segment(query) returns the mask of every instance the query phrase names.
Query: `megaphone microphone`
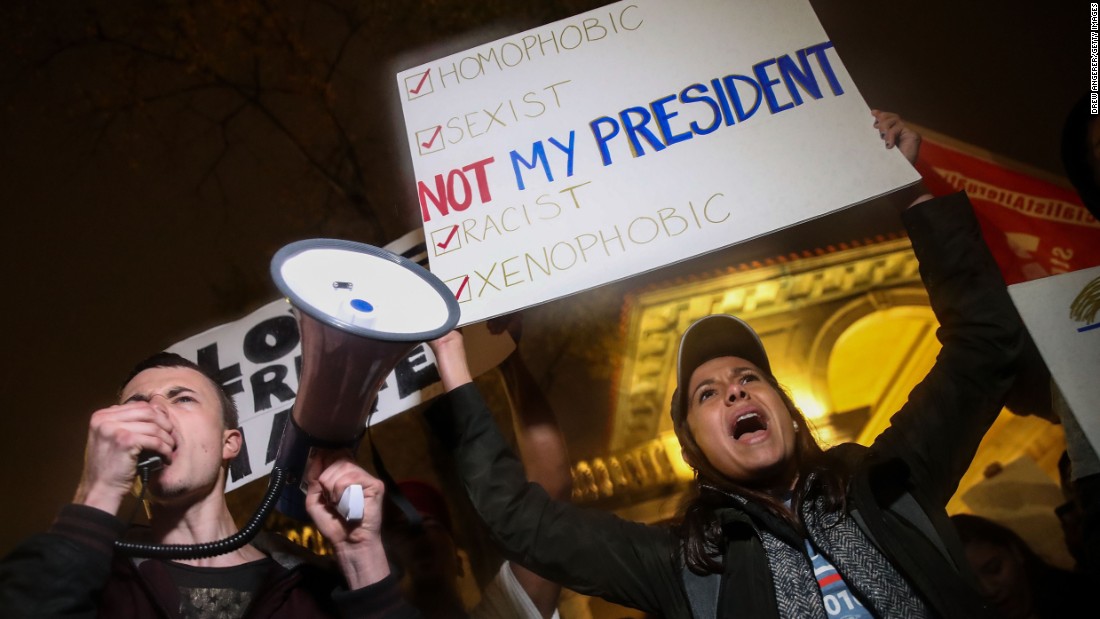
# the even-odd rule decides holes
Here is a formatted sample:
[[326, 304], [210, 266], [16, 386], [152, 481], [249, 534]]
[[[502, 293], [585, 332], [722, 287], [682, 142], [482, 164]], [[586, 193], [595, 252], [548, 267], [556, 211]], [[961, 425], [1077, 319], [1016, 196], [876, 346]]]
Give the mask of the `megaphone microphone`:
[[[386, 377], [419, 343], [441, 337], [455, 327], [461, 315], [456, 298], [442, 281], [415, 262], [374, 246], [338, 239], [314, 239], [295, 242], [280, 249], [271, 260], [271, 273], [275, 283], [294, 308], [300, 332], [301, 360], [299, 386], [292, 412], [283, 432], [267, 491], [258, 510], [239, 532], [223, 540], [193, 545], [159, 545], [116, 541], [115, 549], [130, 555], [171, 559], [195, 559], [225, 554], [246, 545], [255, 535], [278, 500], [278, 511], [304, 521], [310, 520], [305, 508], [304, 474], [310, 453], [315, 449], [354, 449], [359, 443]], [[336, 508], [348, 520], [362, 519], [363, 507], [362, 488], [345, 491]], [[374, 452], [376, 471], [390, 489], [396, 487]], [[399, 504], [408, 515], [413, 509]]]
[[[437, 277], [410, 260], [373, 246], [335, 239], [315, 239], [289, 244], [276, 253], [270, 266], [274, 282], [296, 310], [301, 338], [301, 375], [295, 403], [283, 434], [275, 464], [286, 472], [287, 484], [277, 507], [281, 513], [306, 521], [303, 475], [312, 448], [356, 448], [386, 377], [419, 343], [440, 337], [455, 327], [461, 314], [455, 296]], [[352, 517], [362, 514], [361, 488], [359, 500], [346, 496], [340, 502]]]

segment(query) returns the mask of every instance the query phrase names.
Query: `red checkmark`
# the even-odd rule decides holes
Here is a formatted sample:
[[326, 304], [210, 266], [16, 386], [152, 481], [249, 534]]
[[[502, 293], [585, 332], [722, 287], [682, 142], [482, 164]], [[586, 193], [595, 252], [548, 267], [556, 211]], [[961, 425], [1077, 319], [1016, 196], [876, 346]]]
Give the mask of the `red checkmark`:
[[465, 276], [455, 296], [456, 300], [460, 299], [463, 291], [467, 284], [469, 280], [469, 276]]
[[431, 137], [428, 141], [421, 143], [421, 146], [426, 149], [430, 149], [439, 135], [441, 134], [442, 126], [437, 126]]
[[430, 68], [426, 71], [425, 71], [420, 81], [415, 88], [410, 89], [409, 92], [414, 95], [418, 95], [422, 88], [427, 81], [430, 72]]
[[446, 250], [452, 240], [455, 236], [458, 229], [458, 225], [455, 225], [451, 230], [451, 231], [444, 242], [437, 243], [437, 246], [441, 249]]

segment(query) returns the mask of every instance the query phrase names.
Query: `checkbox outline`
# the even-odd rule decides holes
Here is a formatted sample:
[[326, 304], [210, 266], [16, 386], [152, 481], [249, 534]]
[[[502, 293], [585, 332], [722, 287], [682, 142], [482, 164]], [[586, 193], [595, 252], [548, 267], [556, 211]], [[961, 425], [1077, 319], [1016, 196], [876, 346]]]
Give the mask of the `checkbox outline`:
[[[459, 250], [462, 246], [460, 235], [457, 234], [459, 226], [456, 224], [432, 231], [431, 236], [433, 244], [433, 252], [436, 257]], [[438, 241], [436, 236], [442, 233], [444, 238], [442, 242]]]
[[[456, 300], [459, 304], [468, 302], [472, 300], [472, 291], [469, 285], [470, 276], [468, 274], [452, 278], [444, 282], [448, 287], [455, 294]], [[457, 287], [452, 286], [452, 282], [460, 282]], [[466, 298], [463, 299], [464, 292]]]
[[[431, 68], [429, 68], [421, 73], [417, 73], [406, 77], [404, 81], [406, 90], [407, 100], [411, 101], [426, 96], [434, 92], [434, 83], [431, 77]], [[410, 80], [416, 80], [416, 86], [410, 86]]]
[[[446, 146], [446, 142], [442, 136], [442, 125], [433, 125], [435, 126], [420, 130], [415, 133], [415, 137], [420, 155], [426, 155], [444, 150]], [[429, 142], [429, 146], [425, 149], [425, 142]], [[427, 133], [427, 138], [421, 137]]]

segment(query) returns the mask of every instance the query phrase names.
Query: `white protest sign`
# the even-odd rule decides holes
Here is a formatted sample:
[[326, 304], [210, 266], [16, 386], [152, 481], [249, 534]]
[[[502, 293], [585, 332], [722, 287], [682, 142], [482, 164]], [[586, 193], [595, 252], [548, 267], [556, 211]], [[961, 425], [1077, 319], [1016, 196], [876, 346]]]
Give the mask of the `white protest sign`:
[[[268, 304], [235, 322], [219, 326], [175, 344], [168, 349], [197, 363], [217, 376], [237, 404], [244, 441], [242, 454], [231, 465], [227, 492], [271, 472], [282, 432], [297, 392], [301, 359], [298, 327], [288, 302], [280, 300]], [[378, 405], [369, 423], [377, 424], [441, 393], [442, 389], [432, 353], [427, 344], [420, 344], [390, 374], [378, 395]], [[463, 330], [472, 372], [479, 374], [500, 363], [515, 347], [508, 335], [492, 336], [484, 325], [474, 325]]]
[[864, 201], [919, 179], [900, 153], [885, 151], [869, 112], [807, 0], [736, 1], [724, 0], [636, 0], [619, 2], [401, 72], [397, 77], [432, 270], [455, 292], [466, 324], [584, 290], [730, 245]]
[[1100, 402], [1100, 383], [1097, 379], [1100, 374], [1100, 266], [1016, 284], [1009, 287], [1009, 293], [1061, 392], [1086, 436], [1094, 447], [1100, 452], [1100, 415], [1096, 414], [1097, 402]]

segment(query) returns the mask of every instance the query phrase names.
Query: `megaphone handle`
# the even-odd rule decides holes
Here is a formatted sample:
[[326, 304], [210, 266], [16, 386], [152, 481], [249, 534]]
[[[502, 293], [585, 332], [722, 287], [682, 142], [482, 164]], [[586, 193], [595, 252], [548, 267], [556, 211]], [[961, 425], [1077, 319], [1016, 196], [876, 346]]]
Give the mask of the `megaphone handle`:
[[353, 484], [344, 490], [336, 508], [345, 521], [352, 522], [357, 522], [362, 520], [364, 515], [364, 499], [362, 486], [358, 484]]

